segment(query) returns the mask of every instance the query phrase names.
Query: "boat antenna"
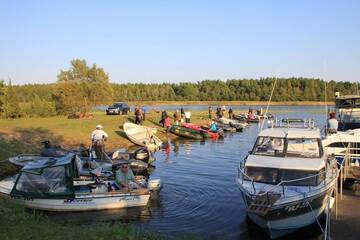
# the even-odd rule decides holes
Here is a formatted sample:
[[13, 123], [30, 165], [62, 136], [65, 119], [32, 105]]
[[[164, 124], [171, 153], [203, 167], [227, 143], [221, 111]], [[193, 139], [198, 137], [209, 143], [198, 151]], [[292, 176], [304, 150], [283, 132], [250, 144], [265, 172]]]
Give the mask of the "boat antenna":
[[328, 113], [327, 96], [327, 83], [326, 79], [327, 65], [326, 59], [324, 59], [323, 64], [323, 74], [324, 86], [325, 92], [324, 96], [325, 112], [325, 135], [327, 132], [327, 117]]
[[[264, 116], [267, 116], [268, 111], [272, 98], [274, 90], [276, 85], [277, 80], [277, 76], [276, 78], [275, 76], [272, 89], [269, 100], [268, 101], [267, 106], [265, 111]], [[262, 123], [261, 121], [261, 126], [259, 130], [263, 129], [264, 124], [264, 120], [266, 119], [263, 119]]]

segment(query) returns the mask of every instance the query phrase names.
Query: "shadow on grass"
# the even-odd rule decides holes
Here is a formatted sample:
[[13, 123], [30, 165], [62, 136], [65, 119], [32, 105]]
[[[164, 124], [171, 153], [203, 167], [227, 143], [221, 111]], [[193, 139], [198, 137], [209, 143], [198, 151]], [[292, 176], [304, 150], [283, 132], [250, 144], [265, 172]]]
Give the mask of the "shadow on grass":
[[45, 128], [38, 127], [40, 128], [16, 128], [13, 133], [12, 132], [13, 137], [9, 138], [7, 134], [0, 134], [0, 178], [9, 175], [13, 174], [18, 168], [12, 166], [7, 160], [9, 157], [14, 156], [18, 154], [25, 153], [39, 153], [42, 148], [41, 142], [48, 139], [51, 143], [58, 144], [64, 139], [60, 136], [57, 136], [51, 131]]
[[131, 117], [129, 115], [126, 119], [129, 121], [127, 122], [135, 123], [135, 117]]
[[43, 148], [41, 142], [45, 140], [49, 140], [52, 144], [56, 145], [60, 144], [63, 140], [63, 138], [64, 137], [55, 135], [51, 130], [42, 127], [38, 127], [36, 128], [33, 127], [29, 128], [16, 128], [15, 131], [16, 139], [17, 139], [23, 143], [26, 149], [31, 149], [34, 151], [39, 151]]
[[162, 124], [161, 125], [158, 121], [151, 119], [147, 119], [147, 121], [159, 127], [163, 127]]
[[128, 139], [128, 138], [125, 132], [121, 129], [122, 130], [115, 131], [115, 132], [117, 135], [126, 139]]

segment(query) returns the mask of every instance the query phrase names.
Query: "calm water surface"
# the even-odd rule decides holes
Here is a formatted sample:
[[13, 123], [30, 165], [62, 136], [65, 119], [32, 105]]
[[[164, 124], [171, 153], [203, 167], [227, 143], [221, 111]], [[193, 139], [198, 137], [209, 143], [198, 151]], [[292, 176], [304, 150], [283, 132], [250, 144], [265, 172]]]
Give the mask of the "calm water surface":
[[[113, 221], [127, 219], [141, 229], [154, 231], [170, 238], [186, 234], [199, 237], [201, 239], [264, 239], [268, 238], [257, 227], [247, 221], [245, 207], [235, 181], [239, 162], [243, 159], [252, 147], [258, 132], [258, 125], [254, 124], [241, 133], [227, 134], [223, 140], [201, 142], [184, 139], [168, 140], [163, 149], [155, 154], [156, 158], [155, 164], [156, 168], [152, 174], [153, 177], [160, 177], [165, 185], [157, 199], [153, 199], [147, 207], [139, 209], [130, 209], [101, 212], [74, 214], [70, 218], [57, 214], [57, 218], [75, 221]], [[321, 128], [325, 121], [325, 116], [313, 112], [321, 112], [322, 108], [318, 107], [301, 107], [301, 113], [299, 107], [290, 107], [282, 106], [281, 109], [292, 110], [282, 114], [277, 114], [276, 117], [307, 118], [314, 118]], [[313, 225], [297, 233], [287, 237], [284, 239], [321, 239], [321, 233], [317, 225]]]

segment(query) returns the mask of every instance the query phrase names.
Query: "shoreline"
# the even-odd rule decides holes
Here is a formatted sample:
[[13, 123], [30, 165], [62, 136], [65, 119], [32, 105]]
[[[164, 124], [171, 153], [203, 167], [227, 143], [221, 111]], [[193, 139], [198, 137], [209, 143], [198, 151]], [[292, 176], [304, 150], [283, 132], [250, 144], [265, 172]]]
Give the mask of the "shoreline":
[[[167, 105], [178, 106], [182, 105], [186, 106], [193, 105], [202, 105], [206, 106], [209, 105], [213, 106], [230, 105], [238, 105], [251, 106], [264, 105], [268, 105], [268, 101], [129, 101], [125, 103], [127, 103], [130, 105], [137, 105], [158, 106], [162, 106]], [[329, 102], [305, 101], [284, 101], [282, 102], [270, 102], [269, 106], [326, 106], [324, 105], [335, 106], [334, 102]]]

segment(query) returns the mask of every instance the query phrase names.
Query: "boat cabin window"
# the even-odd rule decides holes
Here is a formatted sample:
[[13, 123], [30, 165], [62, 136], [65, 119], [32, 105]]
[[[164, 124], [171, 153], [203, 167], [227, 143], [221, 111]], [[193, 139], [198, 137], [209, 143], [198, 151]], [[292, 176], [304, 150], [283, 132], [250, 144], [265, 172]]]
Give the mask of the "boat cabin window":
[[325, 179], [325, 173], [318, 175], [317, 171], [292, 170], [284, 169], [280, 169], [260, 167], [253, 167], [249, 166], [245, 168], [245, 173], [249, 178], [245, 176], [245, 180], [253, 180], [254, 182], [258, 182], [276, 185], [282, 181], [292, 181], [290, 182], [284, 182], [283, 186], [284, 185], [299, 186], [316, 186]]
[[280, 169], [280, 177], [281, 181], [291, 181], [289, 182], [284, 182], [284, 185], [301, 186], [316, 186], [317, 184], [317, 179], [318, 177], [316, 176], [317, 172], [312, 171], [292, 170], [288, 170]]
[[36, 172], [22, 172], [17, 182], [16, 186], [16, 190], [21, 192], [37, 194], [41, 195], [42, 194], [63, 194], [68, 192], [66, 181], [65, 168], [64, 166], [56, 166], [58, 167], [45, 168], [40, 171]]
[[254, 154], [259, 155], [278, 156], [283, 156], [284, 150], [284, 139], [282, 138], [277, 138], [269, 137], [265, 136], [267, 137], [259, 137], [254, 148]]
[[246, 167], [245, 170], [245, 174], [256, 182], [261, 182], [271, 184], [275, 184], [277, 183], [278, 175], [278, 169], [261, 167]]
[[360, 107], [360, 98], [355, 98], [351, 99], [339, 99], [335, 100], [336, 107], [339, 108], [356, 108]]
[[321, 154], [320, 147], [318, 139], [304, 139], [306, 138], [300, 139], [288, 139], [287, 141], [287, 145], [286, 156], [289, 157], [314, 158], [319, 158]]

